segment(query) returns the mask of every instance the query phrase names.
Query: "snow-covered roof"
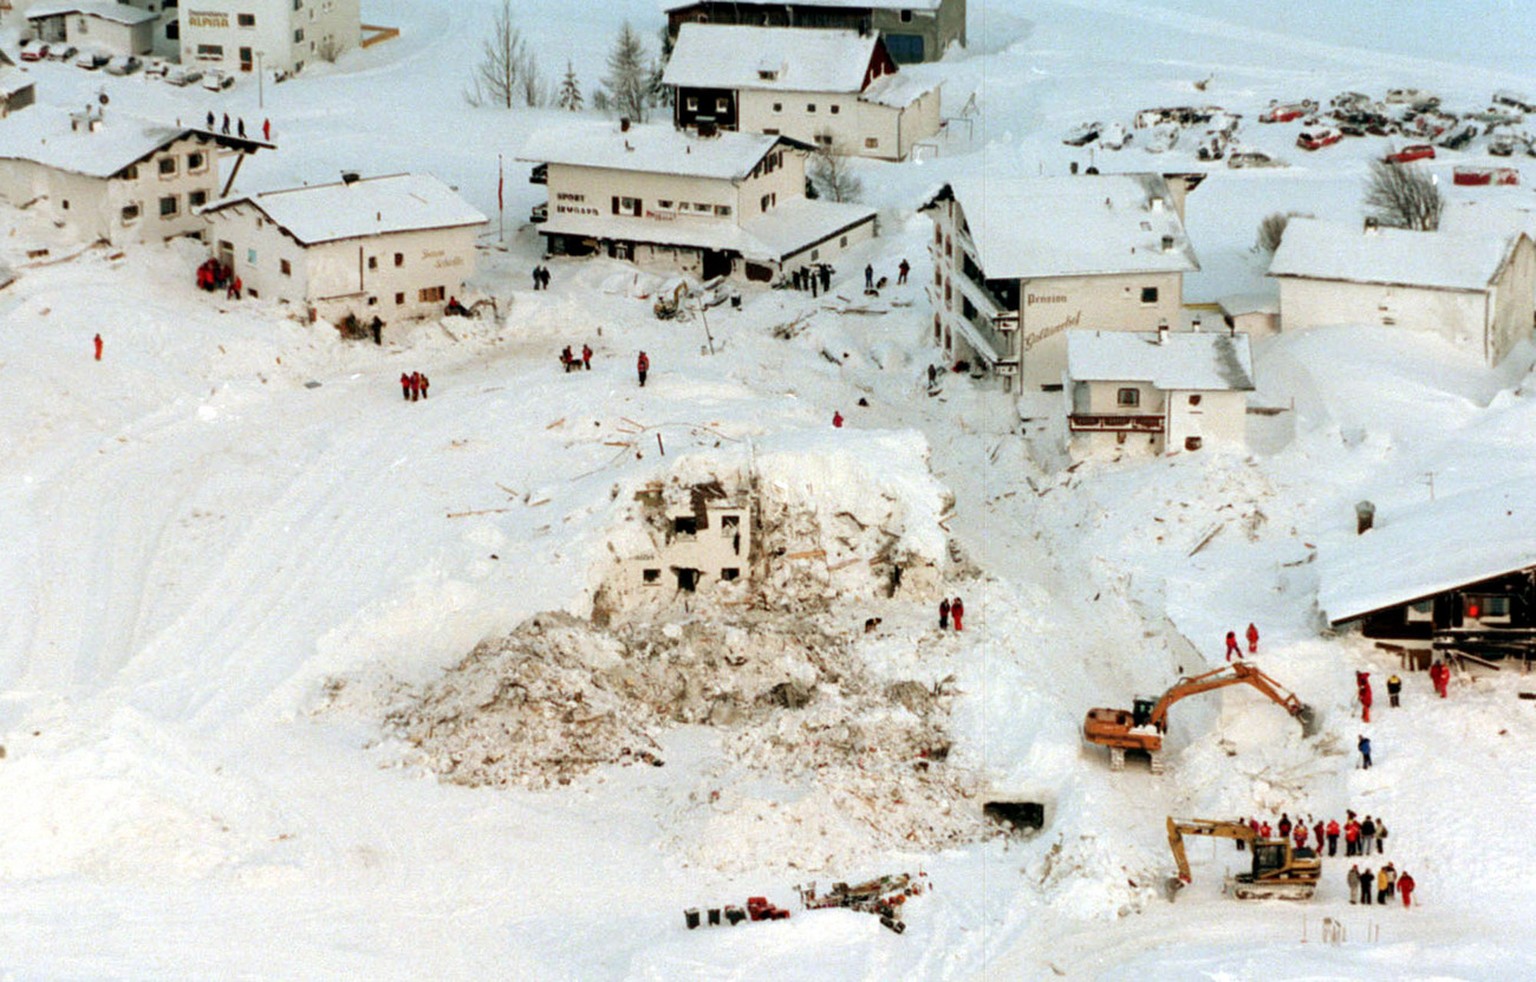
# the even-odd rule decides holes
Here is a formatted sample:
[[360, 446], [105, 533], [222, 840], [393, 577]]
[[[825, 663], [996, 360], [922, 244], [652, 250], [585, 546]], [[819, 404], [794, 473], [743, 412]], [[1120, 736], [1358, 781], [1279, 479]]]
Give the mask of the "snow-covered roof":
[[1222, 312], [1230, 317], [1245, 314], [1276, 314], [1280, 313], [1279, 296], [1273, 292], [1230, 294], [1219, 299], [1218, 304]]
[[1455, 588], [1536, 565], [1536, 484], [1528, 479], [1488, 487], [1427, 502], [1405, 515], [1377, 511], [1374, 528], [1333, 548], [1321, 548], [1318, 559], [1318, 603], [1330, 623], [1342, 623], [1382, 609], [1415, 602]]
[[897, 108], [904, 108], [941, 86], [942, 82], [930, 80], [920, 75], [921, 69], [902, 71], [885, 75], [871, 83], [860, 96], [866, 102]]
[[1357, 226], [1300, 217], [1291, 219], [1270, 266], [1268, 275], [1471, 291], [1484, 291], [1499, 274], [1518, 242], [1519, 234], [1502, 229], [1426, 232], [1389, 228], [1366, 231]]
[[489, 220], [436, 177], [428, 174], [401, 174], [265, 192], [221, 200], [203, 211], [207, 214], [248, 201], [302, 244], [309, 245], [336, 240], [402, 232], [481, 225]]
[[1225, 332], [1168, 332], [1160, 343], [1158, 332], [1067, 331], [1067, 375], [1074, 381], [1146, 381], [1160, 390], [1250, 391], [1254, 388], [1251, 350], [1248, 335]]
[[76, 126], [73, 118], [82, 115], [51, 106], [35, 104], [0, 119], [0, 159], [28, 160], [61, 170], [99, 178], [108, 178], [175, 141], [197, 131], [190, 127], [164, 125], [110, 110], [102, 114], [94, 130], [84, 125]]
[[[793, 6], [845, 8], [854, 10], [869, 9], [878, 9], [882, 10], [899, 9], [934, 11], [942, 6], [945, 0], [793, 0]], [[783, 0], [733, 0], [733, 5], [738, 7], [769, 6], [781, 9], [786, 6]], [[688, 9], [697, 5], [696, 0], [680, 3], [675, 0], [662, 0], [662, 9], [669, 12]]]
[[160, 15], [150, 11], [125, 4], [109, 2], [90, 2], [71, 2], [37, 3], [29, 7], [26, 14], [28, 21], [77, 13], [131, 26], [158, 20]]
[[569, 123], [532, 134], [517, 156], [519, 160], [566, 165], [733, 180], [744, 178], [775, 145], [782, 142], [799, 148], [805, 145], [780, 136], [724, 131], [705, 139], [665, 124], [633, 125], [626, 131], [613, 122]]
[[[1188, 272], [1200, 269], [1165, 179], [1159, 174], [1122, 174], [1040, 178], [991, 179], [983, 175], [957, 179], [946, 185], [924, 207], [929, 207], [949, 193], [959, 202], [986, 277], [1002, 279], [1145, 272]], [[1164, 252], [1163, 237], [1172, 237], [1172, 248]]]
[[0, 71], [0, 95], [8, 97], [34, 86], [33, 80], [28, 76], [19, 72]]
[[857, 93], [863, 89], [865, 74], [879, 40], [877, 34], [835, 29], [808, 31], [800, 28], [688, 23], [682, 24], [662, 82], [677, 86], [841, 93]]
[[669, 221], [623, 216], [552, 213], [539, 230], [542, 235], [556, 234], [735, 252], [749, 259], [779, 261], [852, 226], [873, 219], [875, 210], [861, 205], [795, 198], [741, 225], [722, 219], [683, 219]]

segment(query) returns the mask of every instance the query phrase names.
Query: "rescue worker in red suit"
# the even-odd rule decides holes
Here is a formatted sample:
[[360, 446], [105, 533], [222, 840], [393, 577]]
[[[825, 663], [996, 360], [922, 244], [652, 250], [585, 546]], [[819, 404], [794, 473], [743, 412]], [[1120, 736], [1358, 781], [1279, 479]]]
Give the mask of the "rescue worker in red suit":
[[1242, 653], [1237, 641], [1235, 632], [1229, 631], [1226, 635], [1226, 661], [1231, 662], [1234, 656], [1241, 660]]
[[1411, 907], [1411, 897], [1416, 884], [1410, 874], [1405, 871], [1399, 877], [1397, 883], [1397, 890], [1401, 895], [1404, 908]]
[[1373, 699], [1372, 690], [1369, 680], [1369, 672], [1357, 672], [1358, 697], [1362, 707], [1362, 722], [1370, 722], [1370, 710]]
[[950, 609], [955, 631], [959, 632], [963, 630], [963, 622], [964, 606], [960, 597], [956, 597], [952, 600]]
[[1254, 623], [1250, 623], [1247, 628], [1245, 633], [1248, 644], [1248, 652], [1252, 654], [1256, 653], [1259, 639], [1259, 633]]

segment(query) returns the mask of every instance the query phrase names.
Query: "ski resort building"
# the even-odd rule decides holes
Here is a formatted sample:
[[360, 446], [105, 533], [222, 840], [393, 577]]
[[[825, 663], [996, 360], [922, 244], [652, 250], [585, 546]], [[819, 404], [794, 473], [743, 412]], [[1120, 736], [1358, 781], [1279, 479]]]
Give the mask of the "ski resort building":
[[203, 211], [216, 258], [242, 279], [248, 295], [305, 306], [310, 318], [340, 322], [350, 315], [364, 323], [376, 316], [387, 322], [441, 313], [448, 300], [461, 294], [476, 265], [476, 237], [488, 219], [435, 177], [418, 173], [362, 179], [350, 174], [338, 183], [300, 187], [224, 199]]
[[17, 207], [41, 207], [57, 225], [69, 228], [82, 240], [104, 240], [117, 246], [130, 241], [157, 242], [180, 235], [199, 235], [205, 226], [196, 210], [219, 195], [219, 152], [249, 154], [264, 145], [254, 141], [182, 126], [168, 126], [96, 108], [73, 112], [37, 104], [0, 120], [0, 197]]
[[934, 221], [934, 234], [929, 246], [935, 272], [929, 290], [934, 305], [933, 336], [951, 360], [1000, 375], [1010, 387], [1017, 377], [1020, 392], [1061, 389], [1067, 360], [1065, 333], [1073, 330], [1147, 332], [1181, 322], [1183, 274], [1200, 269], [1182, 221], [1183, 200], [1199, 180], [1181, 175], [1127, 174], [1015, 179], [966, 178], [947, 183], [920, 208]]
[[1427, 664], [1433, 652], [1463, 654], [1485, 659], [1536, 656], [1536, 491], [1529, 482], [1512, 482], [1441, 498], [1380, 515], [1366, 502], [1357, 511], [1356, 534], [1322, 547], [1318, 554], [1319, 606], [1330, 626], [1358, 626], [1362, 634], [1388, 646], [1408, 649], [1417, 668]]
[[143, 55], [153, 52], [160, 13], [125, 3], [84, 1], [80, 2], [48, 2], [44, 1], [29, 6], [26, 15], [31, 35], [50, 44], [67, 43], [122, 55]]
[[896, 63], [939, 61], [952, 43], [966, 44], [966, 0], [793, 0], [784, 3], [767, 0], [693, 0], [667, 9], [669, 38], [676, 39], [685, 23], [708, 23], [776, 27], [850, 30], [862, 33], [878, 33]]
[[806, 199], [805, 164], [810, 146], [782, 136], [724, 132], [705, 137], [661, 125], [633, 126], [623, 122], [570, 124], [533, 135], [518, 158], [536, 163], [530, 181], [548, 185], [547, 219], [538, 227], [553, 255], [603, 255], [643, 264], [667, 266], [705, 278], [730, 276], [768, 283], [790, 266], [830, 261], [852, 245], [875, 236], [875, 210], [861, 205]]
[[1377, 325], [1435, 333], [1495, 366], [1518, 341], [1530, 337], [1536, 308], [1536, 246], [1524, 232], [1466, 230], [1425, 232], [1379, 227], [1367, 219], [1363, 229], [1309, 218], [1293, 218], [1268, 271], [1279, 282], [1281, 327], [1286, 332], [1327, 325]]
[[1249, 337], [1229, 330], [1175, 332], [1167, 329], [1151, 332], [1067, 331], [1067, 354], [1068, 448], [1074, 457], [1140, 451], [1156, 454], [1186, 452], [1217, 448], [1239, 448], [1245, 445], [1247, 398], [1254, 386]]
[[939, 85], [899, 71], [877, 35], [846, 30], [804, 31], [780, 28], [689, 23], [682, 26], [662, 81], [672, 89], [675, 124], [707, 133], [716, 128], [784, 136], [840, 153], [892, 160], [906, 159], [915, 143], [935, 135], [941, 126]]
[[313, 61], [333, 61], [338, 55], [359, 45], [361, 33], [359, 0], [182, 0], [179, 9], [179, 31], [182, 63], [248, 73], [259, 68], [284, 73], [296, 73]]

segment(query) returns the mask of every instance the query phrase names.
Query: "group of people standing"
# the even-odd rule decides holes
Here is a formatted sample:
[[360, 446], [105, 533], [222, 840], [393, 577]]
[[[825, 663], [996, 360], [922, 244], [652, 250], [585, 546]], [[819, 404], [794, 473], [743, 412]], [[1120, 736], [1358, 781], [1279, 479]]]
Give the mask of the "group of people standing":
[[955, 632], [963, 631], [964, 605], [962, 599], [957, 596], [952, 599], [946, 598], [941, 600], [939, 606], [939, 630], [948, 630], [952, 619]]
[[[1262, 839], [1278, 838], [1291, 840], [1297, 849], [1308, 848], [1309, 841], [1315, 841], [1317, 854], [1321, 856], [1326, 842], [1327, 855], [1335, 857], [1340, 836], [1345, 839], [1346, 856], [1358, 856], [1384, 852], [1387, 830], [1384, 820], [1376, 820], [1369, 816], [1360, 822], [1353, 810], [1348, 810], [1345, 824], [1341, 825], [1337, 820], [1317, 820], [1310, 816], [1293, 822], [1285, 812], [1273, 827], [1267, 820], [1248, 818], [1246, 823], [1256, 836]], [[1243, 843], [1240, 839], [1237, 844], [1239, 850], [1243, 849]]]
[[1388, 862], [1374, 873], [1369, 867], [1361, 871], [1359, 864], [1353, 864], [1347, 878], [1351, 905], [1358, 903], [1369, 906], [1372, 902], [1372, 894], [1374, 889], [1377, 905], [1385, 905], [1400, 892], [1404, 908], [1410, 907], [1412, 894], [1416, 886], [1413, 877], [1406, 871], [1399, 874], [1392, 863]]
[[[218, 131], [225, 135], [236, 135], [242, 139], [247, 136], [243, 117], [236, 120], [237, 126], [235, 134], [231, 134], [231, 117], [227, 112], [222, 115], [222, 128]], [[206, 115], [206, 127], [209, 132], [214, 132], [216, 119], [214, 112], [210, 110]], [[271, 126], [270, 119], [265, 119], [262, 125], [263, 141], [270, 142], [270, 136]]]
[[205, 291], [212, 292], [222, 288], [226, 290], [226, 299], [240, 299], [243, 285], [240, 279], [228, 265], [221, 264], [216, 258], [210, 257], [198, 266], [196, 277], [197, 286]]
[[406, 401], [415, 401], [428, 398], [429, 378], [421, 372], [402, 373], [400, 378], [403, 397]]
[[572, 347], [568, 344], [564, 347], [560, 355], [560, 360], [565, 372], [580, 370], [590, 371], [593, 352], [589, 345], [583, 344], [579, 355], [575, 354]]
[[[1235, 631], [1228, 631], [1225, 638], [1226, 648], [1226, 661], [1230, 663], [1235, 657], [1240, 661], [1243, 656], [1243, 652], [1239, 645]], [[1259, 633], [1254, 623], [1250, 623], [1245, 632], [1249, 654], [1256, 654], [1259, 640]]]
[[533, 288], [535, 291], [542, 290], [548, 290], [550, 281], [550, 274], [547, 267], [541, 265], [537, 265], [532, 269]]
[[830, 264], [819, 263], [811, 266], [800, 266], [790, 271], [788, 279], [791, 287], [797, 290], [809, 290], [814, 297], [829, 291], [834, 270]]

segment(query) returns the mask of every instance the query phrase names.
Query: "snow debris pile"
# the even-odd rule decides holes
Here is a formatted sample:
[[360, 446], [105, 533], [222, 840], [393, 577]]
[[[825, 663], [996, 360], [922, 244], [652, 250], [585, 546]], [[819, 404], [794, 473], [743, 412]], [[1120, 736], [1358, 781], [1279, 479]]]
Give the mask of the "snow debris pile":
[[[810, 619], [749, 612], [731, 620], [623, 624], [606, 630], [563, 613], [545, 613], [527, 620], [506, 638], [484, 642], [458, 665], [389, 715], [386, 725], [413, 748], [418, 761], [447, 780], [464, 785], [545, 787], [567, 784], [603, 764], [642, 762], [663, 767], [657, 735], [670, 724], [706, 724], [726, 730], [722, 768], [689, 806], [709, 828], [682, 847], [692, 860], [720, 867], [760, 862], [742, 840], [772, 840], [768, 860], [812, 870], [878, 848], [927, 849], [975, 838], [987, 832], [974, 798], [981, 785], [970, 773], [948, 764], [949, 681], [883, 680], [864, 667], [851, 638], [831, 632]], [[770, 779], [779, 792], [765, 799], [735, 789], [753, 785], [753, 779]]]
[[1163, 878], [1157, 871], [1168, 862], [1130, 850], [1129, 860], [1122, 844], [1107, 848], [1092, 835], [1081, 835], [1072, 839], [1060, 838], [1024, 873], [1038, 883], [1053, 909], [1084, 918], [1105, 917], [1108, 913], [1120, 918], [1139, 912], [1163, 895]]

